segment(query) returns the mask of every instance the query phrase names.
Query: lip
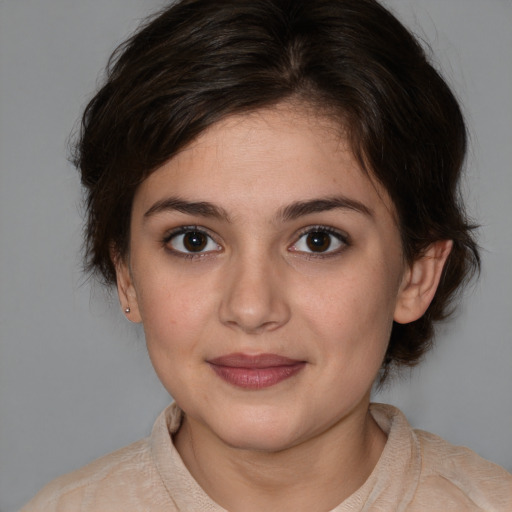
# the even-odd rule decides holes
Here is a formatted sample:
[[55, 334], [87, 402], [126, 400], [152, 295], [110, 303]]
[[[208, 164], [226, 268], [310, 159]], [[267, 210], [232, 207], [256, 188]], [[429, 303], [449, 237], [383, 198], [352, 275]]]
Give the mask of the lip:
[[248, 389], [260, 389], [273, 386], [299, 373], [306, 365], [305, 361], [297, 360], [274, 354], [268, 354], [250, 355], [239, 353], [234, 353], [215, 358], [207, 361], [210, 366], [221, 379], [237, 387]]

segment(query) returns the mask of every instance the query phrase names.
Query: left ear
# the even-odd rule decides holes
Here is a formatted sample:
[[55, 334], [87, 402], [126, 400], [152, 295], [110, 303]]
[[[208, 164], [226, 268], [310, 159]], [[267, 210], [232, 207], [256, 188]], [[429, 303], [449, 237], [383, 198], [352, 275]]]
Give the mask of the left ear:
[[439, 283], [444, 266], [452, 248], [453, 244], [452, 240], [440, 240], [431, 244], [423, 255], [412, 263], [405, 273], [399, 292], [394, 314], [394, 320], [399, 323], [404, 324], [412, 322], [420, 318], [425, 312], [433, 299]]

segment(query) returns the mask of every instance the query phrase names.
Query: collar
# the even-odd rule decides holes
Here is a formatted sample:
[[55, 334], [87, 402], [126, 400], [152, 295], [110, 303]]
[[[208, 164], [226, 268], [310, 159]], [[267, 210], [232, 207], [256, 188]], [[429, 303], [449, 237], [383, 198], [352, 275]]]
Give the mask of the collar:
[[[370, 412], [379, 426], [389, 436], [384, 449], [374, 469], [366, 481], [359, 489], [330, 512], [349, 512], [375, 510], [393, 510], [399, 512], [405, 511], [414, 496], [421, 472], [421, 451], [417, 437], [402, 412], [393, 406], [381, 404], [370, 404]], [[152, 456], [162, 481], [177, 509], [183, 512], [228, 512], [217, 504], [205, 493], [186, 468], [172, 441], [172, 435], [178, 431], [184, 414], [175, 402], [162, 412], [156, 421], [150, 439]]]

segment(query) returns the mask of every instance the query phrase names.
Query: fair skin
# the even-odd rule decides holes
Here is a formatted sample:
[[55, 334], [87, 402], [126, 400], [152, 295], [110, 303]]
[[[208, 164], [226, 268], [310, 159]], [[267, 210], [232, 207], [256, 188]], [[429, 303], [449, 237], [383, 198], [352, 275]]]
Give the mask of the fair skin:
[[303, 109], [284, 106], [225, 119], [201, 134], [199, 138], [147, 178], [136, 192], [132, 213], [129, 254], [116, 260], [121, 304], [130, 307], [129, 319], [144, 325], [149, 354], [160, 380], [186, 414], [174, 442], [191, 475], [214, 500], [229, 511], [330, 510], [354, 492], [372, 472], [387, 439], [368, 412], [371, 388], [384, 356], [394, 320], [405, 323], [421, 317], [432, 299], [451, 245], [447, 240], [434, 244], [412, 265], [405, 264], [393, 206], [385, 190], [362, 172], [342, 136], [330, 121], [315, 117]]

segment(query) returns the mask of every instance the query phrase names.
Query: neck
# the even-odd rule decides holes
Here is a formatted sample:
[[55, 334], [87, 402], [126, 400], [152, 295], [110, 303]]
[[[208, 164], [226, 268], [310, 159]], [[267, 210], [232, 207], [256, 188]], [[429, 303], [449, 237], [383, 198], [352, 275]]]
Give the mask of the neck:
[[293, 510], [298, 512], [309, 510], [328, 511], [337, 506], [360, 487], [368, 477], [376, 464], [385, 444], [386, 437], [368, 412], [368, 402], [323, 433], [302, 443], [278, 452], [264, 452], [245, 450], [228, 446], [202, 425], [185, 416], [182, 426], [175, 437], [175, 445], [190, 473], [209, 496], [224, 508], [233, 512], [240, 512]]

